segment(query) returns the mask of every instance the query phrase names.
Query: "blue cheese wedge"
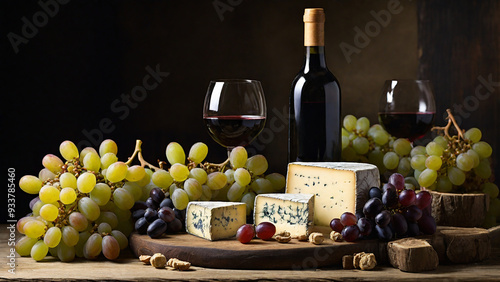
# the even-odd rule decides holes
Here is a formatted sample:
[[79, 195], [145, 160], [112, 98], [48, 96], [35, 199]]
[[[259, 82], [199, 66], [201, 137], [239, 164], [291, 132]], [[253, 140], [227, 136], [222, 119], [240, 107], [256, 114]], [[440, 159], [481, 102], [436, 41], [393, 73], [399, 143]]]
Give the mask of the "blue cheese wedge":
[[186, 211], [186, 231], [191, 234], [211, 241], [230, 238], [235, 236], [239, 227], [246, 223], [246, 204], [237, 202], [217, 202], [193, 201], [188, 204]]
[[362, 212], [363, 207], [368, 198], [368, 192], [371, 187], [379, 187], [379, 172], [376, 166], [364, 163], [342, 162], [295, 162], [288, 165], [286, 193], [293, 194], [315, 194], [314, 215], [314, 224], [320, 226], [329, 226], [330, 221], [334, 218], [339, 218], [343, 212]]
[[292, 237], [299, 236], [308, 236], [313, 226], [314, 202], [314, 195], [310, 194], [281, 194], [276, 193], [272, 194], [260, 194], [255, 197], [254, 222], [256, 226], [262, 222], [270, 222], [274, 224], [276, 228], [276, 234], [286, 231], [289, 232]]

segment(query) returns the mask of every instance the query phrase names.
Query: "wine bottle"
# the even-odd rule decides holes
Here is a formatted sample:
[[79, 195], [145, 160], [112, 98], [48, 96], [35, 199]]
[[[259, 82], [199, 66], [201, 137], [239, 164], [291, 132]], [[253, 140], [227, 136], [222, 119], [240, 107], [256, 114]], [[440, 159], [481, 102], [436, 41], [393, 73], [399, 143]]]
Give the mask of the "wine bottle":
[[316, 161], [324, 162], [340, 160], [341, 148], [341, 92], [339, 82], [328, 69], [326, 64], [324, 42], [324, 29], [325, 15], [322, 8], [305, 9], [304, 18], [304, 43], [306, 52], [304, 65], [295, 78], [292, 85], [290, 98], [288, 144], [288, 162], [301, 161], [311, 162]]

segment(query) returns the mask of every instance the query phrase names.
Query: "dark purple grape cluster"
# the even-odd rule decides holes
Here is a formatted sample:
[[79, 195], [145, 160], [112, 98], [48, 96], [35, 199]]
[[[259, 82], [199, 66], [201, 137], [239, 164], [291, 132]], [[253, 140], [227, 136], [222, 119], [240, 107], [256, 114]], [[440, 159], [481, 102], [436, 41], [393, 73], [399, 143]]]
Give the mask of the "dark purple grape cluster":
[[369, 191], [369, 199], [365, 204], [363, 208], [363, 212], [355, 215], [349, 212], [344, 213], [340, 218], [335, 218], [331, 221], [330, 226], [334, 231], [341, 232], [345, 240], [349, 242], [355, 241], [359, 238], [366, 238], [377, 237], [380, 239], [388, 241], [394, 238], [411, 237], [423, 234], [432, 235], [436, 230], [436, 223], [431, 214], [431, 207], [432, 197], [430, 193], [426, 191], [421, 191], [417, 193], [413, 190], [409, 189], [405, 189], [404, 177], [399, 173], [395, 173], [390, 176], [388, 183], [384, 184], [381, 191], [378, 187], [372, 187]]
[[131, 210], [132, 212], [132, 217], [135, 222], [135, 229], [138, 233], [143, 235], [146, 234], [153, 238], [158, 238], [167, 233], [177, 233], [184, 230], [185, 218], [185, 210], [179, 210], [175, 208], [171, 199], [165, 197], [165, 193], [160, 188], [156, 187], [150, 191], [150, 197], [145, 202], [141, 201], [137, 201]]

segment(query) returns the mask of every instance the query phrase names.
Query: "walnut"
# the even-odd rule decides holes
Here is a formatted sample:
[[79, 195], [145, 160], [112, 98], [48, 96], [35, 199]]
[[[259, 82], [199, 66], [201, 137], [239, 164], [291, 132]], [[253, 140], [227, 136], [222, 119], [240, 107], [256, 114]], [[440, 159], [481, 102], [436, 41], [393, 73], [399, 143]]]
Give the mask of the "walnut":
[[300, 236], [296, 236], [296, 239], [300, 241], [308, 241], [308, 236], [306, 235], [298, 235]]
[[361, 259], [365, 254], [366, 253], [362, 252], [360, 253], [356, 253], [354, 256], [353, 260], [353, 264], [355, 268], [360, 268], [360, 267], [359, 263]]
[[288, 243], [291, 239], [290, 233], [286, 231], [284, 231], [280, 233], [275, 235], [275, 239], [280, 243]]
[[150, 262], [151, 256], [149, 255], [141, 255], [140, 257], [139, 255], [139, 260], [145, 264], [150, 264]]
[[330, 239], [334, 241], [339, 242], [344, 241], [344, 239], [341, 233], [336, 231], [332, 231], [330, 234]]
[[187, 270], [190, 268], [191, 264], [190, 262], [180, 260], [176, 258], [170, 258], [167, 263], [168, 266], [172, 267], [181, 271]]
[[353, 258], [353, 256], [351, 255], [345, 255], [342, 257], [342, 261], [343, 269], [354, 269]]
[[314, 244], [317, 245], [323, 243], [324, 239], [324, 235], [322, 233], [318, 232], [314, 232], [309, 235], [309, 241]]
[[155, 267], [156, 268], [164, 268], [166, 264], [167, 261], [166, 258], [163, 254], [159, 253], [155, 253], [152, 257], [151, 255], [150, 261], [151, 265]]
[[377, 262], [374, 254], [372, 253], [368, 253], [370, 254], [364, 254], [366, 255], [362, 256], [359, 262], [359, 267], [360, 265], [361, 270], [370, 270], [374, 268], [377, 264]]

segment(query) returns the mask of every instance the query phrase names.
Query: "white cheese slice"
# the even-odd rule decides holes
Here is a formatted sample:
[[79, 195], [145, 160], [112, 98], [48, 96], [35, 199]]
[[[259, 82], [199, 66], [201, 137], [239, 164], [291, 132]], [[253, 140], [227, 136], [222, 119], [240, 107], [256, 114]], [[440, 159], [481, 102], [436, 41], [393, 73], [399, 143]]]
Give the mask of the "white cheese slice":
[[186, 212], [186, 231], [189, 233], [211, 241], [234, 237], [240, 227], [246, 223], [246, 204], [237, 202], [218, 202], [194, 201], [189, 203]]
[[379, 171], [375, 165], [363, 163], [343, 162], [295, 162], [288, 165], [286, 193], [295, 194], [315, 194], [314, 213], [314, 224], [321, 226], [329, 226], [330, 221], [334, 218], [339, 218], [343, 212], [362, 212], [363, 206], [368, 199], [368, 192], [371, 187], [379, 187]]
[[283, 194], [276, 193], [272, 194], [260, 194], [255, 197], [254, 222], [256, 226], [262, 222], [270, 222], [274, 224], [276, 228], [276, 234], [285, 231], [290, 232], [291, 236], [299, 236], [303, 235], [308, 236], [313, 226], [314, 200], [314, 195], [310, 194]]

